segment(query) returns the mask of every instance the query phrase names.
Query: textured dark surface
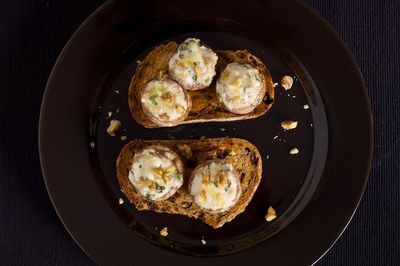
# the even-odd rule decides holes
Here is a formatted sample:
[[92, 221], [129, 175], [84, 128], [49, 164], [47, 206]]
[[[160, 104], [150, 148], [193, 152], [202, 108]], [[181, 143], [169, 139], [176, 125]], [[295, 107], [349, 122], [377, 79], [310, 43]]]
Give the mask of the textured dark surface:
[[[63, 227], [51, 205], [41, 174], [37, 149], [37, 126], [41, 99], [47, 78], [59, 53], [70, 36], [89, 14], [104, 1], [94, 0], [79, 1], [74, 0], [42, 1], [2, 0], [0, 12], [0, 167], [0, 265], [89, 265], [93, 264], [74, 242]], [[317, 265], [398, 265], [400, 260], [399, 248], [400, 206], [399, 157], [400, 139], [399, 129], [400, 117], [400, 97], [398, 81], [400, 69], [400, 2], [395, 0], [380, 1], [376, 0], [355, 1], [337, 0], [308, 0], [308, 2], [328, 20], [339, 33], [348, 45], [359, 64], [368, 87], [374, 113], [375, 127], [375, 150], [373, 167], [365, 194], [359, 208], [349, 226], [340, 239]]]

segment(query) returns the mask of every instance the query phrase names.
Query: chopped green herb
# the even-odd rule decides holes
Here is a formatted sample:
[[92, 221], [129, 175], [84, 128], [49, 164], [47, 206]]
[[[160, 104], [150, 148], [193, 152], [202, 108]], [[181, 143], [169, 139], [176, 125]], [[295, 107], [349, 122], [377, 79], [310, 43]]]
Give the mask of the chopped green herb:
[[184, 55], [180, 53], [179, 56], [180, 59], [183, 59], [184, 57]]
[[226, 193], [227, 190], [228, 191], [231, 186], [231, 182], [230, 181], [224, 189]]
[[151, 198], [151, 194], [147, 192], [145, 195], [145, 199], [150, 199]]
[[149, 98], [152, 103], [152, 104], [157, 105], [158, 105], [158, 101], [157, 103], [156, 98], [158, 96], [154, 95]]
[[160, 186], [160, 185], [156, 183], [156, 189], [158, 193], [162, 193], [164, 191], [165, 187], [164, 186]]
[[255, 77], [256, 80], [260, 82], [260, 79], [259, 75], [256, 74]]
[[198, 78], [196, 74], [194, 74], [192, 78], [193, 78], [194, 81], [197, 81]]
[[188, 50], [189, 46], [188, 48], [188, 43], [182, 43], [179, 47], [179, 51], [184, 51]]
[[183, 179], [181, 178], [183, 178], [181, 174], [176, 174], [175, 178], [176, 176], [176, 179], [181, 180]]
[[200, 63], [198, 62], [197, 62], [192, 63], [196, 66]]

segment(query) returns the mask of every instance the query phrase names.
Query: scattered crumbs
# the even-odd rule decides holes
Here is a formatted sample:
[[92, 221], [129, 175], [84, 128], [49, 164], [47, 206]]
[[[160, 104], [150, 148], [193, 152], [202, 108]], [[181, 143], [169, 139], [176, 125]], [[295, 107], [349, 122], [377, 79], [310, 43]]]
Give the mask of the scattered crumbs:
[[139, 60], [137, 60], [136, 63], [139, 64], [142, 62]]
[[309, 110], [309, 106], [310, 105], [307, 104], [303, 105], [303, 109], [307, 110], [308, 108]]
[[300, 151], [296, 148], [292, 148], [290, 151], [290, 154], [293, 155], [300, 153], [298, 152]]
[[291, 97], [296, 98], [296, 96], [294, 95]]
[[111, 120], [109, 125], [107, 129], [107, 133], [111, 136], [114, 137], [116, 132], [117, 131], [119, 130], [121, 126], [121, 122], [118, 120]]
[[202, 140], [206, 139], [206, 136], [202, 136], [198, 139]]
[[168, 236], [168, 229], [169, 228], [165, 227], [160, 231], [160, 235], [165, 237]]
[[268, 154], [266, 157], [267, 161], [268, 160], [270, 156]]
[[226, 128], [220, 128], [220, 131], [224, 132], [225, 130], [226, 132]]
[[273, 87], [276, 87], [278, 84], [279, 83], [273, 83]]
[[107, 113], [109, 114], [108, 115], [106, 119], [110, 118], [111, 117], [113, 113], [111, 111]]
[[278, 135], [277, 135], [273, 138], [274, 140], [278, 138]]
[[266, 221], [270, 222], [275, 219], [277, 218], [277, 216], [276, 211], [271, 207], [273, 206], [270, 206], [267, 211], [267, 214], [265, 216]]
[[310, 126], [313, 127], [313, 124], [311, 122]]
[[203, 238], [202, 237], [201, 242], [204, 246], [206, 243], [207, 243], [205, 239]]
[[284, 89], [287, 90], [291, 89], [293, 84], [293, 78], [289, 76], [285, 75], [281, 80], [281, 84]]
[[116, 111], [116, 113], [119, 113], [120, 109], [121, 108], [117, 108]]
[[119, 205], [122, 205], [124, 202], [125, 201], [121, 198], [120, 197], [118, 203], [119, 201]]
[[121, 93], [119, 91], [119, 90], [118, 91], [117, 89], [113, 91], [117, 94]]
[[121, 188], [120, 190], [124, 193], [124, 190]]
[[286, 120], [285, 120], [281, 122], [281, 126], [284, 130], [288, 130], [295, 129], [297, 127], [298, 123], [298, 121]]
[[128, 138], [127, 137], [123, 135], [123, 136], [120, 137], [121, 140], [124, 141]]

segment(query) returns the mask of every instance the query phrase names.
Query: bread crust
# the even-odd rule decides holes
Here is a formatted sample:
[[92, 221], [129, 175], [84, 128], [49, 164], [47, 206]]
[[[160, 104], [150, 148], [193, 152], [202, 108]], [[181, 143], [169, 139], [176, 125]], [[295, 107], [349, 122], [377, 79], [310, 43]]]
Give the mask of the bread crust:
[[[189, 90], [187, 91], [192, 101], [192, 105], [188, 115], [184, 120], [173, 124], [173, 125], [203, 122], [218, 122], [244, 120], [258, 117], [266, 113], [271, 107], [274, 101], [274, 89], [271, 76], [268, 70], [260, 60], [246, 50], [230, 51], [232, 50], [216, 51], [218, 58], [216, 69], [217, 74], [210, 86], [200, 90]], [[217, 97], [215, 88], [216, 84], [216, 80], [227, 65], [232, 62], [236, 62], [242, 64], [246, 63], [256, 68], [260, 72], [263, 82], [263, 92], [265, 92], [265, 102], [264, 97], [260, 97], [258, 106], [254, 110], [249, 113], [243, 114], [237, 114], [226, 110], [224, 106]], [[162, 77], [171, 78], [168, 72], [168, 66], [169, 60], [175, 52], [178, 47], [177, 42], [171, 42], [161, 45], [152, 50], [138, 66], [129, 86], [128, 99], [129, 108], [134, 119], [140, 124], [147, 128], [165, 127], [151, 120], [143, 111], [140, 101], [141, 92], [148, 82], [156, 78]]]
[[[134, 140], [124, 146], [120, 153], [116, 162], [117, 176], [121, 189], [130, 202], [134, 204], [139, 211], [149, 210], [161, 213], [178, 214], [202, 220], [204, 222], [214, 228], [218, 228], [234, 219], [238, 215], [243, 212], [251, 200], [262, 178], [262, 161], [260, 153], [255, 146], [246, 140], [235, 138], [212, 138], [214, 139], [196, 140]], [[132, 162], [135, 152], [152, 145], [160, 145], [165, 146], [180, 154], [184, 167], [184, 183], [176, 193], [167, 199], [162, 201], [156, 201], [148, 200], [136, 192], [128, 177]], [[232, 164], [239, 176], [242, 192], [236, 204], [227, 211], [220, 213], [213, 213], [205, 211], [194, 204], [194, 200], [188, 190], [189, 181], [192, 173], [196, 166], [210, 160], [221, 160]], [[179, 149], [184, 145], [190, 146], [192, 156], [189, 158]]]

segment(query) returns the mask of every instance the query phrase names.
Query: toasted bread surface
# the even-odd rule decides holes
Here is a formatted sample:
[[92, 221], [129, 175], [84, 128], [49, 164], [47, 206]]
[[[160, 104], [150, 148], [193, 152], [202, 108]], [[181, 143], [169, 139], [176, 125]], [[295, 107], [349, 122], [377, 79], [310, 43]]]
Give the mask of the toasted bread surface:
[[[246, 50], [230, 51], [232, 50], [216, 51], [218, 58], [216, 69], [217, 75], [209, 87], [201, 90], [192, 90], [188, 92], [192, 101], [192, 105], [188, 115], [184, 121], [180, 121], [172, 125], [202, 122], [222, 121], [232, 121], [256, 118], [266, 113], [272, 105], [274, 100], [274, 89], [271, 76], [268, 70], [260, 60]], [[266, 101], [261, 102], [252, 112], [245, 114], [237, 114], [227, 111], [219, 101], [216, 94], [215, 89], [216, 80], [227, 65], [232, 62], [236, 62], [242, 64], [246, 63], [258, 69], [262, 77], [265, 91], [265, 95]], [[175, 52], [178, 46], [177, 42], [171, 42], [159, 46], [149, 53], [146, 57], [137, 67], [135, 75], [132, 78], [129, 89], [128, 98], [129, 107], [132, 115], [137, 122], [148, 128], [161, 127], [165, 125], [158, 125], [149, 119], [143, 111], [141, 106], [140, 99], [141, 92], [148, 82], [153, 79], [161, 77], [170, 78], [168, 71], [168, 64], [169, 60]]]
[[[162, 213], [178, 214], [199, 219], [214, 228], [219, 228], [224, 224], [232, 220], [239, 214], [243, 212], [251, 200], [262, 178], [262, 162], [260, 153], [254, 145], [243, 139], [231, 138], [213, 138], [215, 139], [195, 140], [134, 140], [127, 144], [121, 151], [116, 163], [117, 175], [121, 189], [130, 202], [134, 204], [138, 210], [149, 210]], [[165, 200], [161, 201], [154, 201], [148, 200], [136, 192], [128, 177], [132, 162], [135, 153], [150, 145], [163, 145], [170, 148], [181, 156], [185, 170], [183, 186], [172, 196]], [[188, 184], [192, 172], [196, 166], [206, 161], [216, 159], [223, 160], [232, 164], [239, 175], [242, 188], [242, 193], [238, 201], [232, 208], [225, 212], [221, 213], [213, 213], [205, 211], [194, 204], [193, 198], [188, 191]], [[187, 151], [190, 146], [190, 152]]]

